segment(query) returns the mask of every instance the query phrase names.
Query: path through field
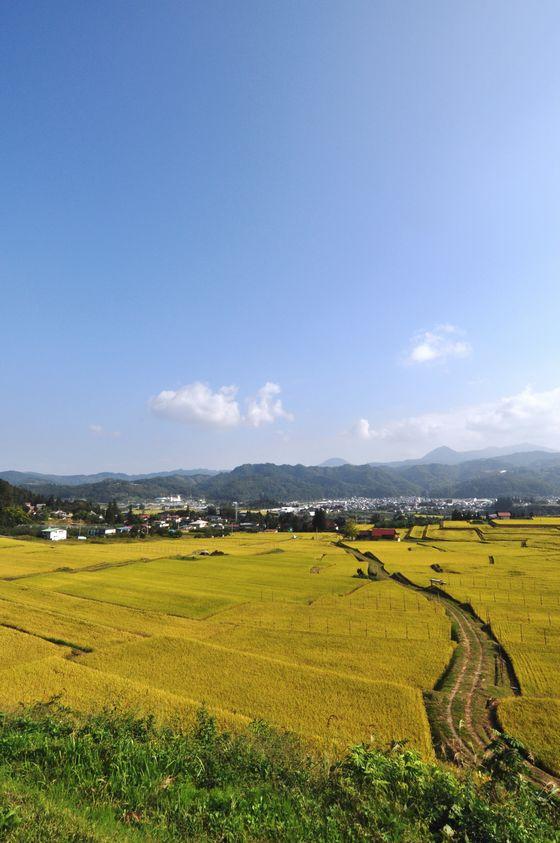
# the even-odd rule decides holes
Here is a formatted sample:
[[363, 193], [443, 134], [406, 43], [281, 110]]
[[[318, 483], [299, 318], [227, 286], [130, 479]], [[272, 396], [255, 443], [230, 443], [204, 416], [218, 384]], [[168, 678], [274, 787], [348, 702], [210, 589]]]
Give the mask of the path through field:
[[[499, 729], [495, 711], [499, 698], [520, 694], [519, 686], [511, 664], [500, 644], [485, 624], [466, 606], [436, 587], [426, 588], [416, 585], [401, 574], [389, 574], [380, 560], [371, 553], [364, 554], [346, 545], [346, 549], [361, 563], [367, 563], [369, 576], [373, 579], [391, 579], [406, 588], [421, 594], [428, 600], [438, 600], [452, 622], [452, 635], [457, 645], [447, 670], [434, 689], [425, 696], [435, 749], [440, 756], [463, 766], [478, 766], [489, 744]], [[527, 777], [541, 786], [560, 789], [560, 779], [526, 761]]]

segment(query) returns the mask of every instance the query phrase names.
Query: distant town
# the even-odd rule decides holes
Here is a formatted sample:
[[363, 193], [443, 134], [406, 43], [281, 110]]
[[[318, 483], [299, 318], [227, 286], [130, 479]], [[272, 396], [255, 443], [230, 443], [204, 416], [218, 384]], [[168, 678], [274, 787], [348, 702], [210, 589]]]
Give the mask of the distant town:
[[[242, 506], [236, 503], [216, 505], [203, 499], [184, 498], [180, 495], [159, 496], [142, 504], [119, 505], [113, 500], [106, 507], [81, 501], [68, 501], [62, 506], [41, 502], [25, 501], [21, 508], [12, 508], [12, 523], [5, 523], [3, 532], [15, 535], [33, 535], [54, 541], [75, 538], [79, 540], [155, 536], [181, 537], [184, 533], [210, 537], [219, 537], [235, 532], [288, 531], [295, 532], [332, 531], [351, 537], [382, 539], [397, 539], [397, 529], [429, 524], [448, 519], [487, 522], [510, 519], [560, 515], [560, 503], [557, 498], [530, 500], [503, 498], [451, 498], [441, 499], [417, 497], [324, 499], [311, 502], [290, 501], [278, 506], [265, 508]], [[373, 531], [371, 535], [360, 528], [365, 524]]]
[[350, 465], [337, 458], [319, 466], [248, 464], [220, 473], [207, 470], [180, 470], [160, 475], [43, 475], [32, 472], [0, 471], [0, 529], [5, 535], [42, 537], [54, 541], [70, 538], [85, 541], [157, 536], [179, 537], [185, 534], [218, 537], [237, 532], [285, 531], [297, 532], [332, 531], [348, 537], [359, 533], [363, 525], [381, 532], [370, 537], [380, 539], [397, 538], [396, 532], [445, 520], [490, 521], [560, 515], [560, 453], [523, 444], [506, 449], [492, 449], [479, 452], [458, 452], [443, 446], [415, 460], [389, 464]]

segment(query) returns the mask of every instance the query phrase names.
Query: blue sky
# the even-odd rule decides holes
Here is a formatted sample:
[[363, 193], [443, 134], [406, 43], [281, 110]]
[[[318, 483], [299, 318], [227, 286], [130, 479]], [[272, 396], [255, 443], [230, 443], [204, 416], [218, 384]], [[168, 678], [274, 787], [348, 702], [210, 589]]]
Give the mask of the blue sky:
[[439, 443], [462, 448], [527, 441], [560, 448], [560, 374], [558, 369], [560, 236], [560, 9], [555, 2], [262, 2], [28, 2], [21, 0], [0, 10], [0, 177], [0, 266], [2, 346], [0, 361], [0, 467], [62, 472], [217, 467], [260, 461], [314, 463], [336, 454], [356, 462], [421, 454]]

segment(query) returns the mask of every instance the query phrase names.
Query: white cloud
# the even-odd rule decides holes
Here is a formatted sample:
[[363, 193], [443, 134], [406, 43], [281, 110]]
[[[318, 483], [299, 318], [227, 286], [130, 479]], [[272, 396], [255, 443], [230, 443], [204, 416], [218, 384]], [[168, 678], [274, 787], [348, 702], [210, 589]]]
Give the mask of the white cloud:
[[280, 399], [275, 397], [281, 392], [279, 385], [272, 382], [267, 382], [264, 386], [259, 389], [256, 396], [248, 400], [248, 406], [246, 416], [246, 421], [250, 426], [257, 427], [264, 423], [271, 423], [278, 418], [283, 418], [287, 420], [293, 420], [293, 415], [285, 411], [283, 407]]
[[374, 437], [372, 435], [372, 430], [369, 421], [363, 418], [358, 420], [354, 427], [355, 432], [358, 437], [362, 439], [367, 440]]
[[480, 404], [467, 406], [448, 411], [427, 413], [408, 417], [375, 427], [367, 419], [359, 419], [354, 428], [355, 435], [362, 439], [401, 446], [412, 445], [430, 447], [443, 444], [458, 448], [488, 444], [507, 444], [528, 439], [544, 444], [560, 444], [560, 387], [538, 393], [528, 386], [519, 393]]
[[433, 330], [417, 333], [411, 340], [409, 350], [405, 357], [405, 362], [409, 364], [421, 364], [436, 361], [444, 361], [452, 357], [461, 358], [469, 356], [472, 350], [471, 345], [465, 340], [460, 338], [463, 332], [455, 326], [450, 324], [437, 325]]
[[177, 390], [164, 390], [150, 400], [150, 407], [155, 414], [182, 423], [226, 428], [238, 425], [241, 420], [239, 405], [236, 399], [237, 388], [233, 386], [224, 386], [214, 393], [207, 384], [200, 382], [196, 382], [181, 387]]
[[237, 396], [237, 386], [223, 386], [214, 393], [207, 383], [196, 382], [181, 387], [177, 390], [164, 390], [150, 400], [149, 406], [155, 414], [168, 419], [186, 424], [198, 424], [203, 426], [223, 428], [237, 427], [243, 424], [254, 427], [273, 422], [280, 417], [291, 421], [294, 417], [285, 411], [278, 396], [281, 390], [277, 383], [268, 382], [258, 390], [256, 396], [247, 399], [247, 412], [243, 415]]
[[119, 431], [111, 431], [106, 429], [101, 425], [93, 423], [89, 425], [89, 431], [96, 437], [102, 437], [117, 438], [121, 435]]

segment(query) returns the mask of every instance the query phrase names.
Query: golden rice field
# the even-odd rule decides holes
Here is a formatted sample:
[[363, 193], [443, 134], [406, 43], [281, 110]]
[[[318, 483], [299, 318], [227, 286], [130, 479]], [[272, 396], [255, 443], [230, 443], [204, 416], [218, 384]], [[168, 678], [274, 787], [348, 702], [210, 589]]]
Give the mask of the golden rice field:
[[[422, 692], [433, 687], [452, 655], [449, 623], [442, 609], [391, 582], [375, 583], [357, 578], [354, 557], [332, 544], [333, 535], [293, 537], [288, 534], [262, 534], [208, 539], [52, 543], [0, 538], [0, 648], [4, 681], [0, 684], [0, 708], [55, 699], [75, 709], [89, 711], [113, 705], [140, 713], [154, 713], [162, 722], [190, 720], [202, 703], [232, 729], [258, 717], [300, 734], [311, 742], [337, 746], [368, 739], [382, 745], [405, 738], [428, 758], [433, 752]], [[199, 552], [216, 550], [224, 554], [210, 557]]]
[[472, 526], [470, 522], [464, 521], [444, 520], [443, 523], [442, 528], [446, 530], [451, 529], [467, 531], [472, 531]]
[[560, 518], [556, 517], [532, 517], [534, 518], [516, 519], [495, 519], [494, 524], [507, 527], [509, 526], [530, 527], [560, 527]]
[[[256, 534], [209, 540], [196, 538], [53, 543], [0, 538], [0, 709], [53, 700], [85, 712], [113, 706], [139, 713], [152, 713], [162, 722], [189, 722], [203, 703], [225, 727], [236, 729], [257, 717], [298, 733], [312, 743], [335, 747], [370, 739], [381, 745], [405, 738], [428, 758], [434, 753], [422, 693], [433, 688], [454, 652], [448, 619], [440, 605], [390, 580], [370, 581], [355, 577], [357, 562], [327, 535]], [[499, 716], [504, 727], [523, 741], [549, 768], [560, 772], [560, 528], [555, 524], [493, 526], [449, 522], [414, 528], [398, 542], [355, 541], [356, 548], [376, 553], [390, 572], [400, 571], [419, 585], [428, 585], [431, 577], [443, 578], [447, 592], [471, 605], [488, 622], [512, 658], [522, 695], [500, 701]], [[224, 554], [210, 557], [199, 552], [217, 550]]]
[[[447, 541], [448, 524], [439, 530], [445, 540], [437, 541], [438, 527], [430, 527], [430, 541], [377, 543], [374, 550], [390, 572], [400, 571], [419, 585], [428, 585], [431, 577], [444, 579], [443, 589], [461, 601], [470, 603], [480, 617], [487, 621], [511, 658], [521, 688], [521, 697], [500, 702], [499, 715], [505, 728], [518, 737], [554, 771], [560, 772], [560, 534], [556, 524], [559, 519], [541, 520], [538, 526], [522, 527], [516, 524], [506, 527], [478, 526], [485, 540], [471, 538], [468, 529], [454, 531], [465, 540]], [[435, 563], [444, 571], [436, 574], [431, 567]]]
[[441, 541], [480, 541], [479, 537], [474, 529], [458, 528], [455, 525], [449, 526], [453, 522], [444, 522], [448, 526], [441, 527], [438, 525], [430, 525], [426, 531], [426, 538], [430, 540]]
[[520, 697], [504, 700], [500, 707], [500, 720], [504, 729], [510, 733], [518, 735], [531, 750], [534, 755], [550, 770], [558, 772], [560, 768], [560, 747], [559, 743], [560, 727], [560, 699]]

